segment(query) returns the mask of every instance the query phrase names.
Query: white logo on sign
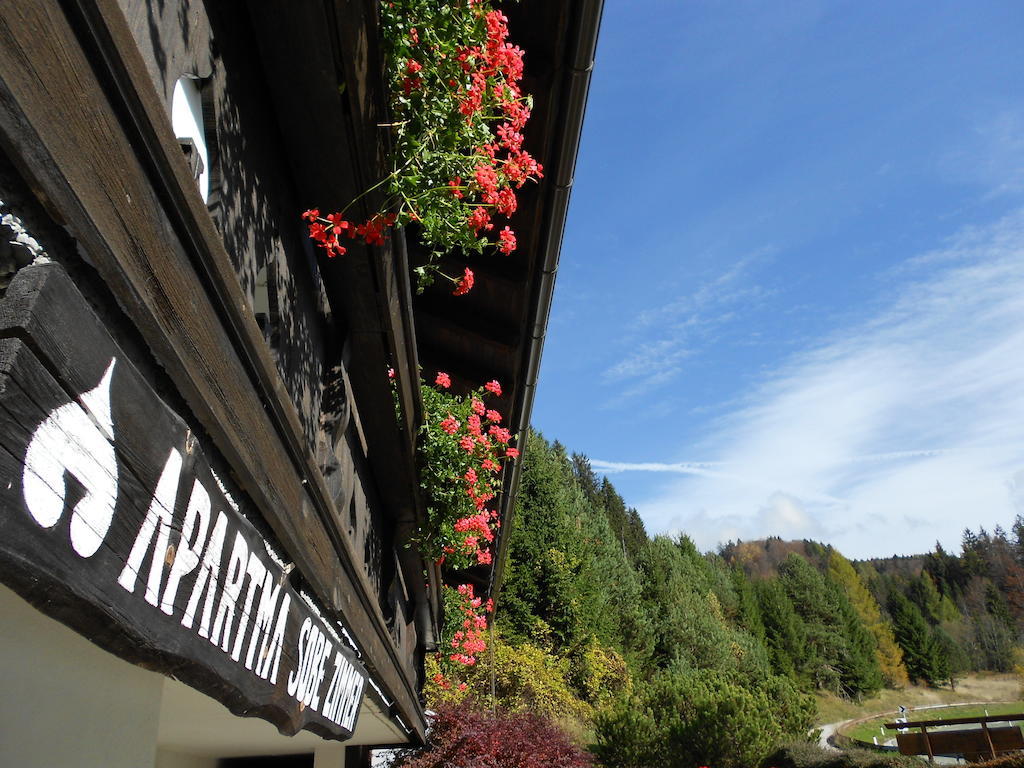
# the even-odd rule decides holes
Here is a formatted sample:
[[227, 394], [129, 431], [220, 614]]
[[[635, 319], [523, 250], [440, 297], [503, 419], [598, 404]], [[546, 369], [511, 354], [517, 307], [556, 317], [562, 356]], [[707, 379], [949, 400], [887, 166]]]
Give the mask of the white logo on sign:
[[110, 386], [116, 359], [112, 359], [98, 386], [80, 396], [81, 403], [71, 402], [52, 411], [33, 434], [26, 453], [23, 486], [24, 499], [31, 515], [41, 527], [50, 528], [57, 524], [65, 508], [67, 488], [65, 472], [72, 474], [85, 490], [85, 496], [73, 507], [70, 529], [72, 547], [81, 557], [90, 557], [99, 549], [111, 525], [117, 491], [117, 463], [113, 445], [113, 429], [110, 399]]

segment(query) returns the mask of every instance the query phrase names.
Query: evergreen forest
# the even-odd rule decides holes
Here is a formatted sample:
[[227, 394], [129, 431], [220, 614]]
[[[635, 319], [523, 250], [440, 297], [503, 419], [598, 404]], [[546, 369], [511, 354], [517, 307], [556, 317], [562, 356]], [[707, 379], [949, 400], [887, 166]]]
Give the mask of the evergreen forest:
[[809, 541], [761, 540], [729, 543], [713, 553], [701, 553], [688, 537], [649, 536], [636, 510], [629, 507], [608, 479], [595, 474], [586, 458], [531, 432], [523, 455], [524, 468], [509, 540], [508, 559], [487, 653], [459, 686], [441, 687], [428, 681], [428, 698], [438, 704], [469, 698], [551, 717], [575, 732], [607, 768], [754, 766], [785, 741], [804, 738], [817, 721], [815, 694], [826, 692], [853, 700], [909, 684], [952, 687], [966, 671], [1012, 671], [1024, 624], [1024, 518], [1014, 521], [1010, 530], [964, 531], [961, 552], [935, 551], [919, 556], [852, 562], [831, 546]]

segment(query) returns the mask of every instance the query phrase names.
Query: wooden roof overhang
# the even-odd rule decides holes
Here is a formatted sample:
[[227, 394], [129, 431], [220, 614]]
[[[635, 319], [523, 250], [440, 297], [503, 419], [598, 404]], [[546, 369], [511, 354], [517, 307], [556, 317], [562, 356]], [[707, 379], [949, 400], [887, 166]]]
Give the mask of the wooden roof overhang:
[[[459, 274], [466, 265], [475, 272], [475, 286], [467, 296], [452, 298], [449, 285], [437, 283], [413, 300], [418, 355], [425, 377], [443, 370], [451, 375], [456, 389], [470, 390], [496, 378], [504, 388], [499, 407], [512, 431], [524, 440], [529, 423], [549, 315], [604, 0], [523, 0], [501, 6], [509, 19], [509, 40], [525, 50], [523, 91], [533, 96], [534, 108], [525, 132], [524, 147], [544, 166], [544, 179], [520, 189], [518, 210], [509, 221], [517, 236], [518, 248], [512, 255], [490, 253], [467, 260], [452, 255], [443, 262], [447, 274]], [[509, 526], [522, 463], [517, 462], [505, 473], [499, 511], [503, 521], [493, 565], [457, 575], [458, 579], [472, 578], [496, 597], [503, 571]], [[416, 244], [409, 244], [411, 262], [423, 258]]]
[[[352, 384], [378, 445], [370, 447], [384, 501], [399, 522], [401, 538], [411, 534], [424, 512], [416, 478], [410, 475], [422, 410], [417, 383], [421, 366], [426, 377], [441, 369], [453, 376], [456, 389], [468, 390], [496, 377], [504, 387], [500, 407], [514, 433], [524, 436], [529, 425], [604, 0], [524, 0], [502, 7], [509, 17], [510, 39], [526, 51], [523, 89], [534, 97], [533, 115], [525, 133], [525, 146], [546, 169], [543, 182], [523, 188], [512, 224], [517, 233], [518, 249], [511, 257], [491, 254], [468, 261], [454, 255], [445, 259], [445, 270], [456, 275], [469, 263], [477, 276], [473, 292], [457, 299], [440, 282], [413, 298], [409, 269], [423, 258], [419, 244], [398, 234], [388, 242], [386, 258], [355, 246], [344, 259], [321, 260], [321, 273], [331, 296], [339, 298], [351, 338], [359, 344], [353, 355], [362, 362]], [[388, 161], [389, 135], [380, 125], [389, 123], [376, 22], [376, 0], [295, 4], [282, 0], [264, 0], [249, 13], [298, 187], [309, 192], [309, 205], [338, 211], [378, 180]], [[508, 525], [521, 470], [519, 461], [503, 478], [500, 512], [505, 523], [499, 534], [494, 562], [448, 578], [471, 579], [496, 596], [504, 565]], [[436, 590], [424, 590], [423, 568], [432, 584], [441, 583], [438, 567], [419, 558], [411, 548], [405, 550], [404, 575], [419, 600], [420, 634], [431, 637], [439, 616]], [[396, 370], [404, 420], [396, 429], [384, 377], [389, 362]], [[351, 216], [365, 218], [375, 210], [379, 201], [371, 193]]]
[[[0, 141], [44, 204], [76, 239], [236, 475], [326, 611], [350, 628], [385, 706], [416, 742], [425, 738], [426, 721], [417, 680], [408, 676], [381, 609], [354, 557], [351, 542], [336, 523], [330, 495], [264, 339], [245, 300], [220, 236], [195, 187], [118, 0], [26, 0], [14, 4], [0, 23]], [[267, 96], [279, 115], [281, 137], [295, 183], [313, 206], [340, 208], [376, 180], [376, 170], [387, 154], [386, 135], [375, 127], [383, 105], [373, 0], [355, 2], [264, 0], [258, 3], [235, 2], [239, 23], [252, 27], [254, 48], [265, 65]], [[398, 240], [393, 254], [352, 247], [349, 258], [322, 263], [322, 276], [352, 344], [351, 384], [360, 412], [377, 491], [400, 539], [412, 531], [422, 510], [413, 460], [413, 439], [421, 410], [416, 382], [416, 352], [403, 244]], [[401, 547], [403, 576], [416, 605], [419, 637], [429, 646], [439, 611], [425, 585], [424, 564], [412, 549]], [[396, 423], [387, 366], [398, 368], [403, 424]]]
[[[504, 389], [499, 405], [512, 431], [523, 436], [529, 426], [604, 0], [523, 0], [501, 6], [509, 18], [510, 40], [526, 50], [523, 89], [534, 97], [534, 111], [525, 131], [525, 146], [544, 167], [545, 179], [520, 190], [518, 210], [510, 222], [517, 234], [518, 248], [511, 256], [492, 253], [469, 260], [453, 253], [442, 261], [446, 273], [458, 274], [469, 265], [476, 275], [474, 290], [456, 299], [442, 280], [413, 298], [408, 267], [421, 262], [425, 254], [415, 239], [398, 236], [389, 241], [394, 259], [349, 258], [320, 263], [330, 293], [342, 296], [350, 329], [387, 338], [374, 348], [380, 368], [363, 370], [366, 398], [382, 431], [389, 416], [380, 382], [388, 353], [395, 363], [405, 419], [401, 427], [400, 451], [388, 454], [404, 464], [414, 450], [416, 429], [423, 415], [417, 387], [418, 369], [427, 377], [441, 370], [452, 375], [455, 390], [466, 391], [498, 378]], [[268, 0], [250, 14], [279, 113], [289, 118], [281, 123], [297, 178], [311, 193], [310, 204], [337, 211], [378, 180], [388, 156], [387, 114], [374, 0], [295, 5], [282, 0]], [[415, 479], [402, 476], [391, 483], [389, 504], [400, 513], [407, 533], [423, 513]], [[491, 592], [500, 583], [508, 537], [499, 534], [494, 563], [456, 576], [473, 580]], [[518, 461], [504, 476], [499, 513], [509, 522], [520, 471]], [[386, 289], [387, 317], [366, 303], [371, 287]], [[354, 217], [370, 215], [378, 201], [370, 194]], [[429, 610], [436, 618], [438, 607], [434, 601]], [[428, 563], [436, 584], [437, 567]], [[408, 344], [408, 334], [415, 334], [415, 345]]]
[[[87, 251], [101, 276], [223, 454], [327, 610], [355, 629], [369, 670], [413, 740], [424, 738], [425, 720], [417, 684], [405, 676], [378, 606], [346, 553], [353, 546], [331, 520], [335, 511], [264, 340], [241, 294], [219, 235], [196, 194], [160, 101], [116, 0], [21, 1], [0, 29], [6, 42], [0, 53], [0, 137], [7, 146], [32, 148], [20, 157], [21, 170], [47, 205]], [[527, 0], [507, 8], [513, 39], [528, 51], [524, 88], [536, 98], [526, 145], [546, 168], [543, 184], [525, 189], [514, 224], [520, 240], [516, 257], [474, 262], [478, 287], [461, 302], [435, 290], [413, 302], [404, 239], [396, 236], [384, 252], [353, 246], [347, 258], [321, 262], [322, 277], [353, 348], [352, 388], [360, 409], [375, 484], [400, 540], [411, 533], [424, 513], [414, 468], [414, 439], [423, 413], [416, 384], [418, 367], [447, 370], [469, 387], [497, 377], [505, 387], [504, 411], [513, 430], [523, 433], [529, 422], [600, 16], [602, 0]], [[240, 22], [250, 25], [296, 188], [322, 209], [339, 209], [376, 181], [388, 155], [387, 121], [376, 22], [376, 0], [263, 0], [236, 4]], [[423, 571], [437, 584], [437, 568], [404, 547], [403, 575], [417, 606], [419, 635], [429, 645], [439, 612], [435, 592], [426, 588]], [[397, 368], [403, 421], [396, 424], [386, 366]], [[507, 521], [520, 471], [516, 467], [504, 477], [503, 511]], [[495, 570], [475, 575], [483, 581], [499, 580], [506, 538], [501, 536]], [[57, 99], [38, 99], [41, 71]], [[353, 217], [370, 213], [378, 202], [368, 197]], [[62, 120], [65, 115], [88, 116], [88, 120]]]
[[[296, 187], [306, 196], [304, 205], [339, 211], [377, 182], [388, 157], [388, 133], [377, 125], [386, 122], [386, 99], [383, 87], [375, 0], [294, 3], [289, 0], [262, 0], [248, 5], [248, 17], [267, 76], [268, 96], [273, 101]], [[437, 594], [426, 585], [440, 581], [437, 565], [422, 559], [415, 548], [405, 546], [424, 516], [414, 459], [416, 430], [423, 417], [417, 379], [418, 366], [404, 238], [395, 237], [379, 250], [351, 242], [346, 257], [328, 260], [318, 253], [320, 270], [337, 323], [345, 329], [354, 363], [348, 372], [367, 442], [367, 451], [379, 496], [393, 523], [405, 582], [416, 605], [416, 622], [422, 646], [433, 651], [440, 612]], [[414, 739], [424, 739], [426, 721], [418, 690], [388, 691], [394, 700], [392, 713], [410, 728]], [[350, 218], [364, 220], [378, 208], [379, 198], [370, 193], [349, 209]], [[395, 367], [402, 421], [398, 424], [386, 369]]]

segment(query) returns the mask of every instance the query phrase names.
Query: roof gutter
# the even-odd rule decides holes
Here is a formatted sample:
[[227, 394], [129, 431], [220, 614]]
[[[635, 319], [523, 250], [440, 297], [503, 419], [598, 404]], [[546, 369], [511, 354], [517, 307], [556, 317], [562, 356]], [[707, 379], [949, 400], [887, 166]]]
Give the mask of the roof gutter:
[[[528, 347], [526, 353], [524, 385], [520, 390], [516, 411], [519, 415], [515, 432], [522, 438], [529, 428], [540, 368], [576, 164], [603, 8], [603, 0], [581, 0], [575, 38], [572, 42], [571, 64], [565, 76], [567, 94], [558, 122], [561, 127], [556, 145], [562, 148], [552, 179], [553, 189], [549, 214], [545, 219], [542, 246], [543, 253], [540, 276], [536, 282], [531, 300]], [[490, 595], [496, 602], [503, 580], [509, 539], [508, 533], [513, 514], [513, 502], [517, 494], [522, 472], [522, 460], [513, 464], [510, 478], [505, 489], [502, 522], [490, 591]]]

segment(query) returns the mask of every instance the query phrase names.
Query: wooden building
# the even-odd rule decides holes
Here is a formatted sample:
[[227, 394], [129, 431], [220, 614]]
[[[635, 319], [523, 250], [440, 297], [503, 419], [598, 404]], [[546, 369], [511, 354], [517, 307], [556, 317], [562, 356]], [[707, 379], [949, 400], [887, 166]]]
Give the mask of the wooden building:
[[[421, 696], [424, 654], [436, 649], [441, 572], [408, 544], [424, 513], [413, 460], [420, 413], [418, 371], [446, 370], [465, 387], [497, 378], [505, 385], [504, 409], [515, 432], [527, 427], [553, 286], [601, 9], [601, 0], [525, 0], [508, 8], [513, 39], [527, 50], [525, 88], [536, 100], [526, 144], [547, 169], [545, 182], [524, 192], [515, 220], [520, 246], [515, 257], [476, 258], [477, 288], [461, 299], [435, 289], [414, 298], [409, 277], [418, 247], [399, 233], [382, 247], [353, 246], [344, 258], [325, 261], [308, 240], [298, 214], [307, 207], [339, 208], [378, 180], [389, 149], [375, 0], [7, 0], [0, 15], [0, 691], [0, 765], [197, 768], [218, 765], [361, 765], [370, 746], [421, 742], [427, 726]], [[492, 591], [502, 566], [501, 542], [495, 564], [467, 576]], [[518, 481], [515, 469], [503, 478], [502, 512], [507, 515]], [[398, 422], [386, 370], [396, 368], [402, 419]]]

